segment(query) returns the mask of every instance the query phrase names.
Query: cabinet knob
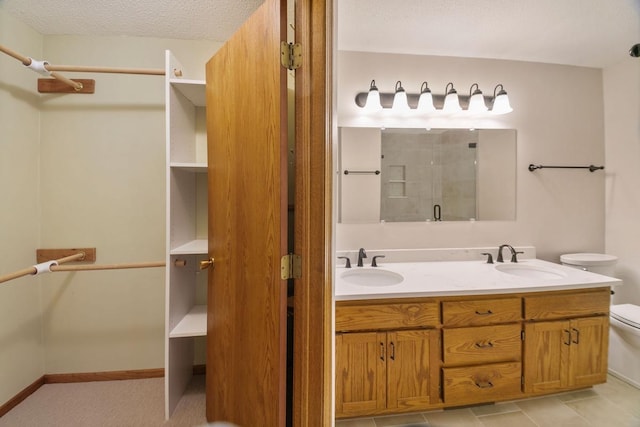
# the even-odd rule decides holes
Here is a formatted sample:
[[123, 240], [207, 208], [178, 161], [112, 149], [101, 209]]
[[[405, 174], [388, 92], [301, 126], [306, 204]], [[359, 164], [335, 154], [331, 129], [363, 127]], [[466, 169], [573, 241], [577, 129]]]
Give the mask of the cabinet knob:
[[214, 259], [213, 257], [206, 260], [204, 260], [200, 261], [200, 269], [203, 270], [210, 268], [214, 266]]

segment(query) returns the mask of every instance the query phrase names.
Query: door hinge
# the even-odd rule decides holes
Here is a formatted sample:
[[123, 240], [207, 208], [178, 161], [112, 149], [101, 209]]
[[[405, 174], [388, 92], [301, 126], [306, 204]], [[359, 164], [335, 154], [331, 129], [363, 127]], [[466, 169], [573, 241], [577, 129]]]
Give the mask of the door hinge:
[[302, 277], [302, 273], [301, 256], [294, 254], [288, 254], [281, 257], [281, 277], [283, 280], [292, 279], [299, 279]]
[[302, 63], [302, 49], [300, 43], [288, 43], [282, 40], [281, 45], [281, 62], [282, 66], [290, 70], [294, 70], [299, 68]]

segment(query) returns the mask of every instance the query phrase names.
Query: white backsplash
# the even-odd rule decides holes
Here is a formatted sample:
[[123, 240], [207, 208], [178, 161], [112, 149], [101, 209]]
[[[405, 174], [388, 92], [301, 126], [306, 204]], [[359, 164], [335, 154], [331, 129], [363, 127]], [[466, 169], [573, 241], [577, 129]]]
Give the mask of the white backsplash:
[[[487, 255], [482, 255], [482, 253], [492, 253], [494, 260], [497, 258], [498, 247], [476, 247], [472, 248], [437, 248], [415, 249], [371, 249], [365, 248], [367, 256], [366, 261], [369, 265], [373, 256], [384, 255], [384, 259], [378, 259], [378, 263], [411, 262], [446, 261], [465, 261], [486, 259]], [[515, 246], [516, 251], [525, 253], [518, 255], [518, 258], [525, 259], [536, 258], [536, 249], [532, 246]], [[350, 258], [352, 264], [357, 263], [359, 248], [356, 249], [336, 252], [336, 256], [346, 256]], [[506, 247], [503, 251], [503, 257], [507, 262], [512, 258], [509, 250]], [[336, 265], [341, 266], [344, 260], [337, 260]]]

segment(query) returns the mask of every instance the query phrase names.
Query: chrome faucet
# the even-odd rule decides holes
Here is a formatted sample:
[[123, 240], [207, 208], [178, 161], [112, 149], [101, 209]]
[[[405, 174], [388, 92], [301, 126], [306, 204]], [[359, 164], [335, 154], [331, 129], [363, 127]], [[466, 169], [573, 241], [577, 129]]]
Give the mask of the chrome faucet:
[[363, 267], [363, 259], [368, 257], [364, 248], [360, 248], [359, 250], [358, 257], [357, 266], [359, 267]]

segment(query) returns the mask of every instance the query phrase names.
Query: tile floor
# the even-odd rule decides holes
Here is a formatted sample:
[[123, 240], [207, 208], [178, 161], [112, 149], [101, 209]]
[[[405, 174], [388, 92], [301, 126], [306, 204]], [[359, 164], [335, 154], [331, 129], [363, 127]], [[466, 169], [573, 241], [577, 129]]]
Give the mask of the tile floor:
[[589, 389], [544, 397], [451, 410], [442, 410], [404, 415], [353, 419], [336, 421], [336, 427], [446, 427], [450, 426], [461, 427], [481, 426], [490, 427], [573, 427], [588, 426], [611, 427], [640, 427], [640, 390], [610, 375], [607, 382]]

